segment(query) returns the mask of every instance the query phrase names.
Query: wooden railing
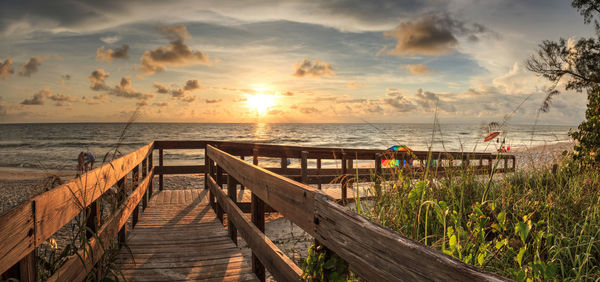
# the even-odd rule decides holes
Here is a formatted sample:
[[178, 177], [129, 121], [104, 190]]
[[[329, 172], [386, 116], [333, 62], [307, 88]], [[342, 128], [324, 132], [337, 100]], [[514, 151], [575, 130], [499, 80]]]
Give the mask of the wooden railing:
[[[341, 201], [346, 202], [348, 188], [353, 180], [367, 181], [373, 180], [373, 176], [380, 177], [396, 173], [399, 167], [382, 167], [381, 160], [396, 160], [403, 165], [403, 173], [416, 178], [426, 172], [435, 177], [443, 176], [452, 173], [467, 171], [471, 173], [482, 174], [488, 174], [492, 171], [499, 173], [515, 171], [516, 165], [515, 155], [474, 152], [447, 152], [433, 151], [391, 152], [382, 150], [364, 149], [308, 147], [231, 142], [209, 141], [155, 141], [155, 148], [159, 150], [159, 165], [155, 171], [159, 178], [159, 190], [163, 188], [162, 174], [188, 174], [201, 173], [208, 174], [208, 161], [206, 157], [203, 165], [173, 166], [163, 165], [163, 155], [165, 150], [203, 150], [206, 155], [206, 146], [210, 145], [218, 148], [242, 159], [251, 158], [263, 158], [278, 159], [279, 167], [263, 167], [268, 170], [294, 180], [309, 184], [316, 184], [320, 189], [323, 184], [341, 183]], [[300, 168], [291, 168], [287, 166], [290, 159], [298, 159], [300, 163]], [[322, 164], [328, 161], [337, 161], [338, 167], [323, 167]], [[315, 160], [315, 167], [309, 169], [307, 159]], [[239, 205], [245, 211], [249, 211], [246, 204]], [[364, 162], [370, 163], [365, 166]], [[358, 167], [359, 162], [362, 166]]]
[[[152, 178], [154, 174], [152, 156], [153, 142], [135, 151], [82, 175], [70, 182], [33, 197], [0, 217], [0, 272], [3, 278], [16, 278], [22, 281], [37, 281], [37, 272], [36, 249], [60, 229], [79, 215], [83, 215], [87, 222], [86, 228], [97, 234], [89, 233], [89, 242], [78, 253], [69, 257], [67, 261], [49, 280], [54, 281], [82, 281], [100, 258], [113, 239], [125, 240], [127, 221], [132, 215], [133, 227], [137, 222], [140, 200], [144, 209], [148, 199], [152, 193]], [[122, 197], [120, 206], [106, 221], [102, 223], [100, 197], [114, 185], [118, 186], [119, 193]], [[133, 190], [128, 196], [125, 190], [127, 179], [131, 179]], [[143, 177], [140, 182], [140, 171]]]
[[[228, 230], [232, 240], [236, 241], [238, 231], [252, 251], [252, 262], [253, 270], [260, 279], [264, 280], [265, 266], [278, 281], [298, 281], [301, 276], [301, 270], [280, 250], [269, 239], [264, 233], [264, 205], [268, 204], [284, 216], [348, 262], [352, 270], [363, 278], [373, 281], [422, 280], [442, 280], [465, 281], [481, 280], [490, 281], [505, 281], [505, 278], [483, 271], [378, 225], [338, 204], [319, 190], [274, 173], [256, 165], [257, 157], [252, 165], [208, 144], [207, 153], [209, 172], [206, 183], [213, 196], [210, 200], [219, 218], [223, 220], [223, 212], [227, 214], [229, 224]], [[252, 201], [251, 222], [236, 205], [236, 191], [238, 183], [252, 191]], [[223, 190], [223, 173], [228, 174], [227, 195]]]
[[[82, 280], [103, 255], [104, 249], [114, 239], [125, 240], [127, 222], [131, 217], [134, 228], [138, 218], [140, 202], [144, 210], [152, 193], [152, 179], [157, 174], [159, 190], [164, 188], [163, 174], [205, 174], [205, 188], [210, 190], [210, 200], [220, 220], [225, 212], [229, 219], [229, 232], [235, 242], [238, 230], [253, 251], [253, 268], [260, 279], [264, 277], [264, 265], [276, 277], [284, 280], [299, 279], [300, 269], [264, 235], [264, 212], [268, 209], [276, 210], [348, 261], [354, 271], [367, 279], [412, 278], [438, 278], [477, 279], [498, 280], [503, 278], [478, 270], [372, 223], [337, 204], [320, 191], [306, 184], [322, 185], [338, 181], [341, 185], [342, 202], [346, 201], [349, 175], [353, 178], [373, 181], [372, 177], [393, 173], [395, 169], [382, 167], [381, 160], [389, 159], [406, 160], [413, 163], [402, 168], [417, 175], [426, 171], [443, 175], [467, 167], [475, 173], [488, 173], [494, 169], [499, 172], [515, 171], [515, 156], [484, 153], [463, 153], [429, 152], [395, 153], [378, 150], [303, 147], [212, 141], [155, 141], [135, 151], [82, 175], [70, 182], [33, 197], [14, 209], [0, 216], [0, 273], [4, 279], [17, 278], [23, 281], [35, 281], [37, 272], [35, 249], [80, 214], [87, 219], [89, 242], [65, 263], [49, 280]], [[204, 150], [204, 165], [165, 166], [163, 150], [190, 149]], [[116, 184], [121, 195], [119, 208], [106, 220], [101, 220], [101, 196]], [[239, 203], [233, 189], [238, 183], [252, 191], [251, 203]], [[258, 167], [259, 158], [279, 159], [280, 167]], [[287, 159], [300, 159], [300, 168], [289, 168]], [[322, 162], [336, 160], [342, 167], [322, 167]], [[361, 161], [371, 162], [373, 166], [354, 168], [354, 164]], [[133, 188], [129, 195], [125, 190], [127, 179], [131, 179]], [[153, 150], [158, 150], [158, 166], [154, 166]], [[252, 221], [246, 218], [242, 212], [252, 212]], [[309, 160], [314, 160], [316, 167], [309, 169]], [[229, 190], [227, 195], [222, 191], [226, 183]], [[252, 156], [252, 164], [243, 160]]]

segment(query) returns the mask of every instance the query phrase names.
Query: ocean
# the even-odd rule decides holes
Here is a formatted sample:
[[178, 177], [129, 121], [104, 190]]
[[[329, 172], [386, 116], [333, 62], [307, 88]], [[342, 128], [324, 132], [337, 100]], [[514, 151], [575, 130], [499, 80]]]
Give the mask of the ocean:
[[[433, 150], [445, 151], [494, 152], [499, 145], [495, 141], [483, 142], [483, 138], [490, 132], [486, 125], [444, 124], [435, 127], [431, 124], [250, 124], [162, 123], [133, 123], [125, 131], [126, 123], [77, 123], [45, 124], [0, 124], [0, 168], [28, 168], [50, 170], [76, 170], [77, 158], [80, 151], [91, 151], [96, 157], [97, 162], [101, 162], [106, 153], [114, 151], [116, 147], [124, 155], [154, 140], [205, 140], [251, 142], [269, 144], [326, 147], [335, 147], [377, 149], [384, 149], [397, 144], [404, 144], [415, 150], [426, 150], [431, 146]], [[514, 148], [569, 140], [568, 132], [577, 126], [529, 125], [510, 125], [503, 128], [506, 145]], [[203, 164], [203, 154], [196, 150], [165, 150], [165, 164], [176, 165]], [[119, 143], [121, 135], [123, 141]]]

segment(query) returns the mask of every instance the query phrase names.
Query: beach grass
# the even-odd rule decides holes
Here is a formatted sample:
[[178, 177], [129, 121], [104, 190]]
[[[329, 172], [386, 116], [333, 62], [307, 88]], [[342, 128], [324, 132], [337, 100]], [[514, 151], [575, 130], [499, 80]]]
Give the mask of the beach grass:
[[470, 264], [518, 281], [532, 280], [596, 280], [600, 278], [600, 171], [588, 168], [580, 168], [567, 157], [556, 161], [556, 166], [535, 167], [504, 174], [478, 175], [469, 169], [459, 170], [443, 178], [424, 177], [417, 179], [409, 177], [400, 168], [391, 176], [381, 179], [381, 193], [376, 193], [375, 186], [367, 192], [376, 198], [371, 201], [361, 201], [357, 195], [356, 212], [379, 224]]

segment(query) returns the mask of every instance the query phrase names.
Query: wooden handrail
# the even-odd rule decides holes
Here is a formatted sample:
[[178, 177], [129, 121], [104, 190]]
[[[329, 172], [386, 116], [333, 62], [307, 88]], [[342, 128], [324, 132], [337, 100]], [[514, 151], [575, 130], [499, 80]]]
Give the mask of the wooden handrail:
[[3, 273], [39, 246], [70, 221], [84, 209], [96, 200], [111, 187], [130, 172], [134, 167], [139, 165], [153, 150], [153, 141], [147, 145], [137, 150], [82, 175], [74, 180], [33, 197], [0, 217], [0, 273]]
[[[320, 191], [304, 184], [291, 180], [252, 164], [247, 163], [232, 155], [207, 144], [207, 156], [226, 172], [251, 191], [262, 200], [348, 262], [353, 270], [367, 280], [386, 281], [410, 279], [506, 281], [503, 277], [483, 271], [454, 258], [376, 224], [344, 207], [337, 204], [328, 196]], [[217, 199], [221, 206], [230, 201], [221, 190], [222, 199]], [[211, 185], [220, 190], [220, 185]]]

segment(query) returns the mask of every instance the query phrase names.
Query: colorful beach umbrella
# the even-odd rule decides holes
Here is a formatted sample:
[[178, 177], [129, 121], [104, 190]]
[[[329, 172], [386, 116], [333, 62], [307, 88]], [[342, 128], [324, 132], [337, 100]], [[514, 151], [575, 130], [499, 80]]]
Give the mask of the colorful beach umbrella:
[[[414, 151], [405, 145], [394, 145], [387, 149], [387, 151], [401, 151], [399, 152], [406, 151]], [[400, 161], [398, 160], [382, 160], [382, 166], [387, 167], [396, 167], [400, 166]], [[406, 160], [404, 160], [404, 165], [406, 164]]]
[[497, 137], [500, 133], [499, 131], [494, 131], [490, 133], [484, 138], [484, 142], [488, 142], [488, 141], [492, 140]]

